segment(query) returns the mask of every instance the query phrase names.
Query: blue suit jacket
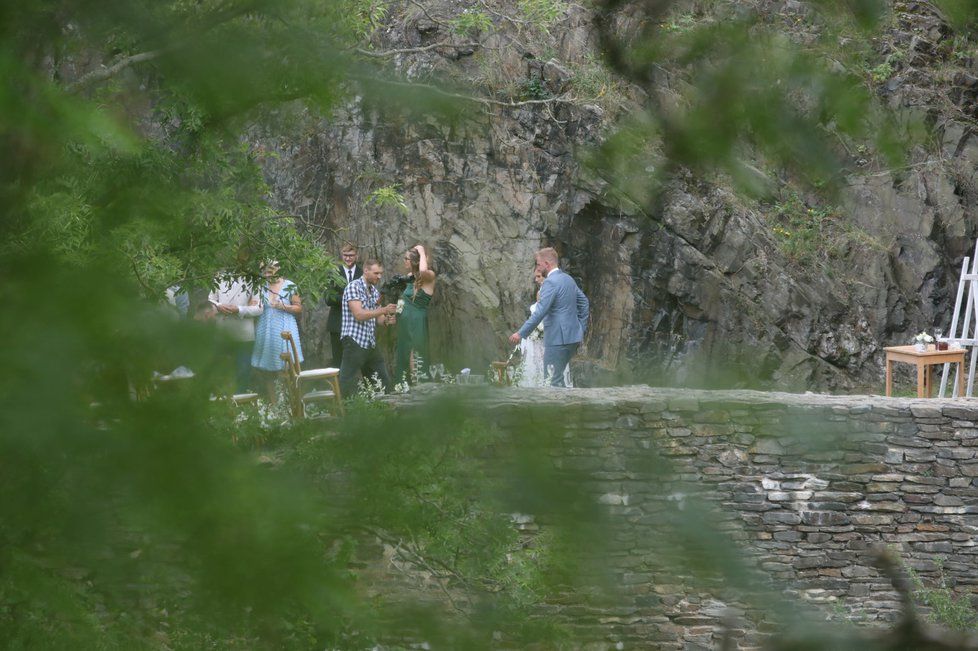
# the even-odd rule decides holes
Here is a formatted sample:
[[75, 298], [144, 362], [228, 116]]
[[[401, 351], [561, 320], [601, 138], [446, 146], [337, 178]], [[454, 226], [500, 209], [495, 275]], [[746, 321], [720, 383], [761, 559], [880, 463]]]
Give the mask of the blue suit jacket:
[[572, 277], [558, 269], [553, 269], [541, 285], [537, 309], [527, 320], [519, 330], [520, 336], [525, 339], [542, 320], [544, 327], [544, 346], [551, 346], [578, 343], [582, 341], [589, 315], [589, 302]]

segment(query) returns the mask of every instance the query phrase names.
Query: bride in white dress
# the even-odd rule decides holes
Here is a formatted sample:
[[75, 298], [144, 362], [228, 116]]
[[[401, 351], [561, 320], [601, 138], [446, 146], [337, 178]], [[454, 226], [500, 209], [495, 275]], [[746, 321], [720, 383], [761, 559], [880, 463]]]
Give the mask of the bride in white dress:
[[[521, 363], [518, 374], [516, 385], [522, 387], [541, 387], [550, 386], [548, 375], [543, 363], [544, 353], [544, 342], [543, 337], [544, 327], [542, 321], [527, 338], [522, 339], [520, 343]], [[566, 387], [572, 387], [570, 376], [570, 365], [564, 369], [564, 383]], [[542, 284], [544, 278], [540, 272], [535, 272], [534, 281], [538, 287]], [[538, 303], [534, 302], [529, 309], [531, 315], [536, 311]], [[539, 298], [539, 290], [536, 297]]]

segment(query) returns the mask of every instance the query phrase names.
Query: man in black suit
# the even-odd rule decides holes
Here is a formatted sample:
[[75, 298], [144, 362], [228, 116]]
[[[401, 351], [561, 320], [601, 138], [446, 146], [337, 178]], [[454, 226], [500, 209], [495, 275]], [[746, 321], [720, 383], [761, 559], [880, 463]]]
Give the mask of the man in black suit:
[[343, 354], [341, 342], [342, 310], [342, 295], [345, 288], [350, 282], [361, 277], [363, 272], [362, 266], [358, 265], [358, 249], [352, 242], [345, 242], [341, 249], [342, 264], [336, 266], [343, 279], [343, 286], [336, 293], [332, 293], [327, 299], [327, 304], [330, 308], [327, 320], [327, 329], [330, 338], [331, 354], [331, 367], [340, 368]]

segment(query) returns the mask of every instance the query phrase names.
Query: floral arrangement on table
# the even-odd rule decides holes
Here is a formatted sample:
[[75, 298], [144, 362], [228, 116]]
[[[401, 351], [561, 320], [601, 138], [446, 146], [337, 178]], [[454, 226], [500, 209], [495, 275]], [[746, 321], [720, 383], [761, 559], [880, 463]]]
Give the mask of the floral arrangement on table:
[[934, 337], [926, 332], [921, 332], [914, 337], [914, 342], [917, 344], [921, 344], [925, 345], [934, 342]]

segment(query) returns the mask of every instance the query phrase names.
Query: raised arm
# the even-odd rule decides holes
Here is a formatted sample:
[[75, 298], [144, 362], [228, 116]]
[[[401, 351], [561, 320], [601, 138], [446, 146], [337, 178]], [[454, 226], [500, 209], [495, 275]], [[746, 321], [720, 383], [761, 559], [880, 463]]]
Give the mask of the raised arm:
[[427, 257], [425, 249], [422, 245], [419, 244], [412, 248], [418, 252], [419, 256], [419, 271], [422, 275], [429, 270]]

